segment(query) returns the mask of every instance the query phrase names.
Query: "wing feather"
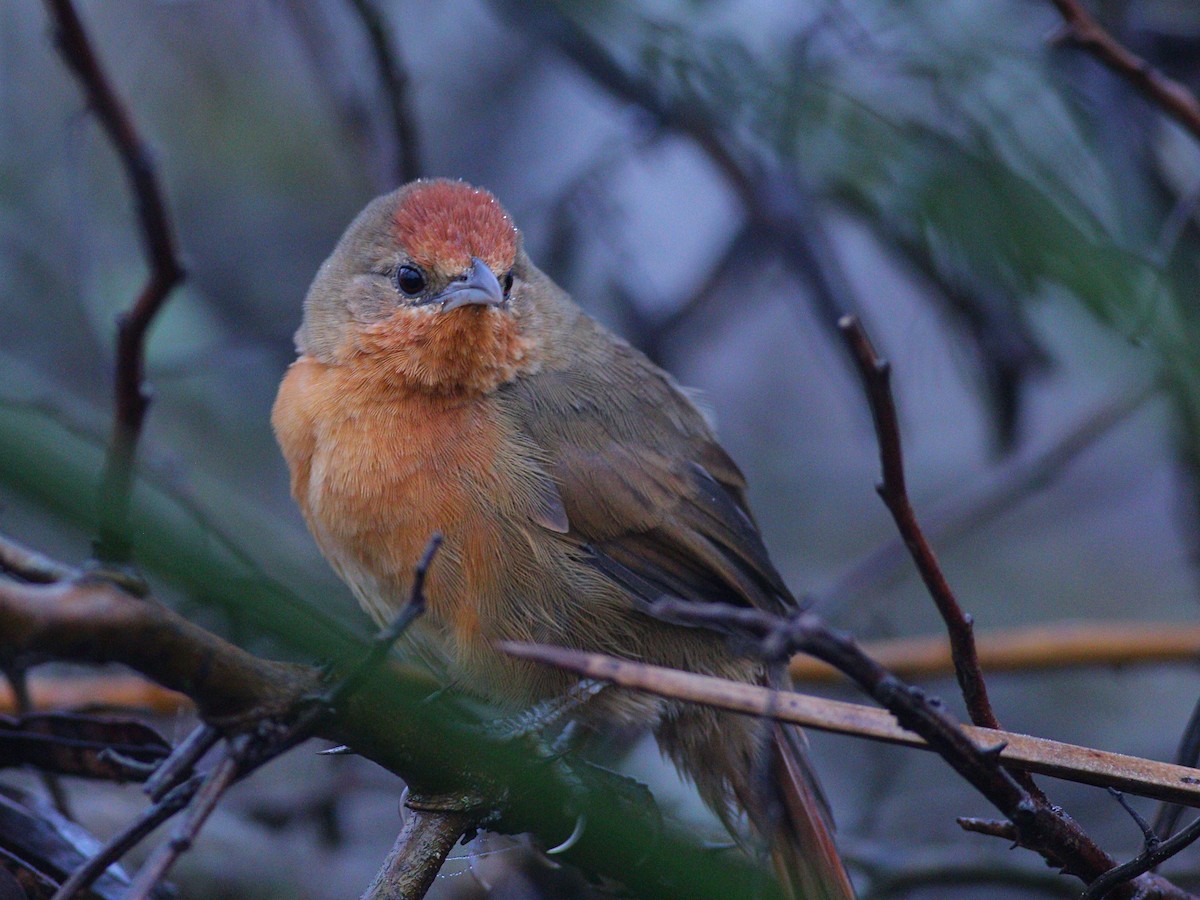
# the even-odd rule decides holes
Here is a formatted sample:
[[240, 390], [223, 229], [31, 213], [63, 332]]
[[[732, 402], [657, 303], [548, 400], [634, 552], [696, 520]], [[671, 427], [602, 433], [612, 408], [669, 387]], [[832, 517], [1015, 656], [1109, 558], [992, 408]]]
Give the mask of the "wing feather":
[[[665, 595], [784, 611], [796, 603], [771, 562], [745, 500], [745, 479], [716, 440], [704, 418], [668, 376], [626, 344], [610, 339], [590, 341], [585, 337], [571, 344], [590, 348], [589, 357], [520, 377], [499, 389], [499, 400], [523, 436], [539, 449], [560, 496], [567, 538], [589, 547], [598, 568], [623, 585], [636, 599], [651, 601]], [[579, 328], [599, 328], [584, 318]]]

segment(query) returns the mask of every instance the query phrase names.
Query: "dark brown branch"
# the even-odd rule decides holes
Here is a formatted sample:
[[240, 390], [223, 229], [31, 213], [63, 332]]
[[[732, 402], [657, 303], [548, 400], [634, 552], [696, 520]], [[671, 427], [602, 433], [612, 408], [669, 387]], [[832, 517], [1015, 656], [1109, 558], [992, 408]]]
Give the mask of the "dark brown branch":
[[1200, 818], [1169, 839], [1156, 843], [1148, 842], [1144, 851], [1132, 860], [1116, 867], [1094, 881], [1083, 894], [1083, 900], [1099, 900], [1110, 895], [1119, 887], [1142, 875], [1188, 847], [1200, 837]]
[[45, 0], [62, 56], [80, 82], [91, 106], [120, 158], [136, 199], [139, 230], [150, 271], [149, 276], [134, 304], [118, 319], [116, 354], [115, 407], [112, 434], [99, 496], [99, 538], [95, 549], [99, 560], [119, 564], [128, 563], [132, 547], [126, 530], [136, 451], [149, 401], [144, 384], [144, 345], [148, 330], [173, 287], [184, 277], [163, 192], [159, 186], [151, 151], [139, 135], [130, 116], [100, 64], [71, 0]]
[[1092, 17], [1078, 0], [1051, 0], [1064, 20], [1064, 39], [1084, 50], [1127, 81], [1146, 98], [1200, 139], [1200, 100], [1185, 87], [1157, 70], [1146, 61], [1123, 46]]
[[408, 805], [408, 812], [402, 831], [373, 882], [362, 896], [362, 900], [419, 900], [424, 897], [449, 853], [461, 836], [476, 824], [476, 816], [460, 809], [445, 809], [418, 803]]
[[859, 367], [867, 394], [878, 439], [883, 481], [876, 487], [889, 511], [947, 628], [956, 675], [971, 719], [975, 724], [991, 728], [1001, 727], [990, 704], [976, 651], [971, 620], [962, 610], [919, 526], [907, 492], [899, 427], [890, 385], [890, 365], [878, 357], [861, 323], [852, 317], [845, 317], [839, 323], [839, 327]]
[[418, 133], [409, 93], [410, 80], [384, 15], [371, 0], [350, 0], [350, 5], [362, 24], [388, 106], [394, 134], [394, 173], [400, 184], [420, 177], [422, 173]]

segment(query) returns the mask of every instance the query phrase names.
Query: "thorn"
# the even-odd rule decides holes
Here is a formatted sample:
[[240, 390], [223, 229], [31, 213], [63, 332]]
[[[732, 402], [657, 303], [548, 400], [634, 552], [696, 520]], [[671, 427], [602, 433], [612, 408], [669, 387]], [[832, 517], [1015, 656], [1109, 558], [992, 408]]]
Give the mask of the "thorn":
[[587, 820], [585, 814], [581, 813], [577, 817], [574, 829], [565, 841], [555, 847], [551, 848], [545, 852], [549, 855], [554, 855], [565, 853], [578, 843], [585, 830]]

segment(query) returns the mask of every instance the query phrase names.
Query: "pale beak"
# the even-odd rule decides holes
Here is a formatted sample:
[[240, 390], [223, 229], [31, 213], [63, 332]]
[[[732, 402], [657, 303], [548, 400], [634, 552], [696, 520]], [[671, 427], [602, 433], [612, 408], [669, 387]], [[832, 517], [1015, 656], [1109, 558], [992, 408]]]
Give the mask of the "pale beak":
[[445, 313], [466, 305], [500, 306], [505, 303], [504, 291], [493, 272], [481, 259], [473, 257], [471, 268], [459, 279], [449, 285], [439, 296], [442, 302], [441, 312]]

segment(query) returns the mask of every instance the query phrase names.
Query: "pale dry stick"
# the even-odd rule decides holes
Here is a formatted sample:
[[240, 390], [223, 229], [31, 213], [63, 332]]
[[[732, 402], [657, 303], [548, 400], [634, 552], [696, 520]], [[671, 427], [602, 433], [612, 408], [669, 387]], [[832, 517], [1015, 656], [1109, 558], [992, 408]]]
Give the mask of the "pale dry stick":
[[250, 736], [240, 735], [232, 739], [227, 753], [204, 778], [199, 788], [188, 804], [184, 818], [178, 824], [169, 839], [155, 849], [134, 878], [127, 895], [127, 900], [146, 900], [162, 880], [181, 854], [190, 849], [203, 825], [214, 811], [226, 792], [242, 773], [242, 754]]
[[[883, 709], [790, 692], [775, 692], [759, 686], [623, 660], [598, 654], [541, 645], [506, 643], [501, 648], [515, 656], [548, 664], [591, 678], [677, 700], [699, 703], [728, 711], [772, 718], [810, 728], [926, 750], [934, 750], [921, 737], [899, 726], [891, 713]], [[1005, 766], [1085, 784], [1115, 788], [1135, 795], [1164, 799], [1200, 809], [1200, 770], [980, 726], [960, 725], [961, 731], [979, 747], [998, 747], [998, 758]]]
[[[977, 634], [976, 641], [980, 666], [991, 672], [1027, 672], [1052, 669], [1200, 662], [1200, 625], [1183, 622], [1063, 622]], [[944, 636], [934, 635], [863, 642], [863, 651], [895, 674], [915, 680], [954, 674], [954, 666]], [[788, 668], [794, 682], [827, 683], [843, 680], [841, 675], [829, 665], [805, 654], [792, 658]]]

